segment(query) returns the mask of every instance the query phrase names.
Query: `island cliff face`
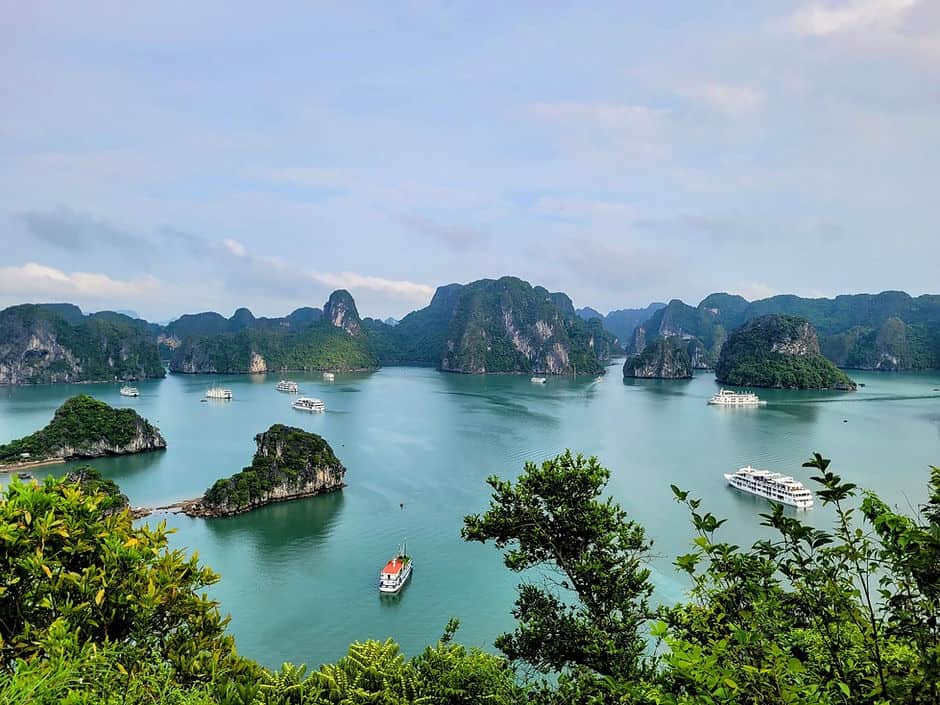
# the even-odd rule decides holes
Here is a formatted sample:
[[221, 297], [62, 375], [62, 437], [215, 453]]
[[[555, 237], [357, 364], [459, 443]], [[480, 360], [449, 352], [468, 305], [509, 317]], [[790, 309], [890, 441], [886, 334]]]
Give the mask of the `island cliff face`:
[[802, 317], [771, 314], [750, 320], [730, 335], [723, 346], [715, 371], [718, 382], [741, 386], [799, 389], [829, 389], [852, 390], [857, 387], [852, 380], [821, 354], [816, 331], [809, 321]]
[[86, 316], [76, 307], [68, 305], [43, 305], [23, 304], [0, 311], [0, 385], [125, 380], [164, 376], [164, 369], [160, 361], [156, 343], [147, 323], [110, 312]]
[[629, 356], [624, 363], [623, 373], [624, 377], [663, 379], [687, 379], [692, 377], [693, 366], [691, 357], [688, 351], [688, 342], [676, 337], [658, 338], [645, 347], [642, 353]]
[[0, 446], [0, 463], [32, 462], [50, 459], [90, 458], [137, 453], [164, 449], [167, 443], [157, 429], [131, 409], [116, 409], [103, 402], [86, 395], [79, 395], [68, 400], [56, 411], [51, 422], [44, 428], [30, 435]]
[[244, 513], [272, 503], [308, 497], [341, 489], [344, 485], [345, 468], [336, 457], [328, 443], [320, 436], [297, 428], [276, 424], [255, 437], [257, 449], [251, 465], [229, 478], [220, 480], [207, 490], [200, 502], [184, 505], [183, 511], [193, 516], [215, 517], [228, 516]]

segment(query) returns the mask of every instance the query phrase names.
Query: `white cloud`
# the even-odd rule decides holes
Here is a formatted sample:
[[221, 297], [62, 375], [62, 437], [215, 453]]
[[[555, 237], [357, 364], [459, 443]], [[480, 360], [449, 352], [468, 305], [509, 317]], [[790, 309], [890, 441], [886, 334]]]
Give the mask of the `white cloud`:
[[763, 283], [749, 283], [738, 287], [730, 292], [742, 296], [747, 300], [752, 301], [769, 298], [780, 293], [779, 291]]
[[223, 245], [234, 255], [238, 257], [244, 257], [247, 251], [244, 245], [237, 241], [230, 239], [223, 240]]
[[329, 287], [348, 289], [352, 291], [355, 296], [355, 290], [368, 290], [423, 305], [427, 304], [434, 292], [434, 287], [404, 280], [395, 280], [359, 274], [354, 272], [326, 273], [313, 272], [309, 275], [315, 280]]
[[900, 21], [905, 13], [916, 5], [919, 0], [853, 0], [837, 5], [825, 4], [815, 4], [798, 11], [792, 18], [792, 27], [802, 34], [822, 36], [881, 26], [893, 27]]
[[84, 299], [105, 299], [118, 301], [132, 299], [155, 294], [160, 288], [160, 281], [149, 275], [127, 280], [114, 279], [105, 274], [84, 272], [67, 273], [58, 269], [33, 262], [17, 267], [0, 267], [0, 294], [15, 296], [38, 297], [47, 299], [51, 297], [76, 297]]
[[763, 105], [764, 97], [762, 92], [751, 87], [720, 82], [708, 82], [691, 86], [683, 90], [682, 94], [691, 99], [704, 104], [712, 109], [729, 116], [741, 116], [759, 112]]

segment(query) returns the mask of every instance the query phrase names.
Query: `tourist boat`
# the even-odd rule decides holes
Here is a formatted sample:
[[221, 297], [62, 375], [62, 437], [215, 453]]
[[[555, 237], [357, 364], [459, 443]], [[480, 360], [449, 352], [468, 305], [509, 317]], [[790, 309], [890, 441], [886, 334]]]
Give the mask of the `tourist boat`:
[[736, 406], [755, 406], [765, 404], [757, 395], [751, 392], [736, 392], [732, 390], [720, 389], [721, 390], [709, 400], [708, 404], [713, 405]]
[[219, 387], [211, 387], [206, 391], [205, 396], [207, 399], [226, 400], [231, 400], [233, 397], [232, 392], [230, 389]]
[[332, 372], [323, 372], [322, 377], [324, 381], [334, 381], [335, 379], [335, 374]]
[[724, 475], [729, 484], [739, 490], [801, 509], [808, 509], [813, 507], [813, 495], [802, 483], [792, 477], [766, 470], [755, 469], [748, 466]]
[[306, 397], [299, 397], [292, 404], [293, 409], [312, 412], [321, 412], [325, 411], [325, 404], [321, 399]]
[[119, 391], [120, 395], [128, 397], [139, 397], [139, 392], [137, 388], [126, 385], [123, 385]]
[[399, 592], [410, 577], [413, 567], [413, 561], [407, 554], [403, 543], [394, 557], [388, 561], [382, 569], [380, 573], [378, 588], [381, 593], [393, 594]]
[[531, 383], [541, 384], [545, 384], [547, 381], [547, 377], [534, 376], [530, 378]]
[[17, 477], [21, 480], [28, 480], [33, 479], [33, 477], [30, 473], [26, 472], [18, 472]]
[[297, 383], [293, 381], [287, 380], [280, 380], [276, 385], [277, 391], [291, 393], [299, 393], [299, 387]]

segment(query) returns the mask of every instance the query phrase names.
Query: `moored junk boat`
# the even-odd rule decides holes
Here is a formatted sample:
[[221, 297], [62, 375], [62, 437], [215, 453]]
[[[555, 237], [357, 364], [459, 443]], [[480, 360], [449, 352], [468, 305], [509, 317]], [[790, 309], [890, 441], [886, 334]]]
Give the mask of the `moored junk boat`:
[[276, 385], [276, 390], [278, 391], [290, 393], [299, 393], [299, 387], [297, 383], [293, 381], [287, 380], [280, 380]]
[[407, 555], [404, 542], [400, 547], [395, 557], [389, 560], [380, 572], [378, 588], [381, 593], [392, 594], [400, 591], [412, 573], [413, 565], [413, 560]]
[[325, 411], [325, 404], [321, 399], [306, 397], [298, 397], [292, 404], [293, 409], [311, 412], [321, 412]]
[[206, 391], [205, 396], [207, 399], [224, 400], [230, 400], [234, 397], [230, 389], [215, 386], [210, 388]]
[[742, 491], [766, 498], [772, 501], [802, 509], [808, 509], [813, 507], [813, 495], [802, 483], [792, 477], [766, 470], [756, 469], [749, 465], [732, 473], [724, 474], [725, 478], [730, 485]]
[[125, 385], [120, 388], [119, 392], [121, 396], [132, 397], [139, 397], [139, 392], [137, 388], [131, 386]]
[[721, 389], [707, 403], [711, 405], [728, 406], [754, 406], [766, 404], [757, 395], [751, 392], [736, 392], [732, 390]]
[[547, 382], [547, 378], [545, 377], [538, 376], [534, 376], [529, 379], [533, 383], [540, 384], [544, 384]]

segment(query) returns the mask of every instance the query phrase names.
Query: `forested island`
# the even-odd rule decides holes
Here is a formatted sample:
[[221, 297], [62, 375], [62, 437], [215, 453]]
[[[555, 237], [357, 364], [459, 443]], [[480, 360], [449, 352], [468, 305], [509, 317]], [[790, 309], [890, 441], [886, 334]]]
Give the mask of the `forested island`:
[[715, 371], [718, 382], [739, 386], [791, 389], [823, 389], [854, 390], [857, 386], [848, 376], [820, 353], [816, 331], [809, 321], [803, 317], [769, 314], [751, 320], [732, 333], [722, 347]]
[[42, 429], [28, 436], [0, 445], [0, 465], [27, 462], [40, 462], [52, 459], [94, 458], [103, 456], [129, 454], [165, 449], [167, 443], [157, 429], [132, 409], [117, 409], [88, 395], [79, 395], [69, 399], [58, 408], [49, 424]]
[[689, 342], [675, 337], [660, 337], [645, 347], [641, 353], [628, 356], [625, 361], [623, 368], [623, 377], [669, 379], [684, 379], [692, 377], [692, 359], [688, 351]]
[[272, 503], [308, 497], [341, 489], [344, 485], [345, 469], [324, 438], [296, 427], [274, 424], [266, 431], [255, 436], [257, 448], [251, 464], [229, 478], [219, 480], [210, 487], [199, 502], [183, 504], [183, 511], [193, 516], [214, 517], [237, 515]]

